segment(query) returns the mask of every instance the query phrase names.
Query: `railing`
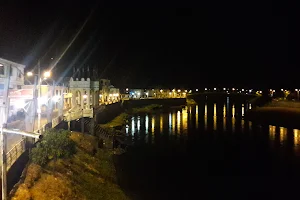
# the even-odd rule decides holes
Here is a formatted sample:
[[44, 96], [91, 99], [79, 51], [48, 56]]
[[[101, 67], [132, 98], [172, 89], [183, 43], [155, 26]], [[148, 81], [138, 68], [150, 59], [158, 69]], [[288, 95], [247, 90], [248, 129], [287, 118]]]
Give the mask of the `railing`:
[[93, 109], [86, 109], [80, 110], [82, 109], [76, 109], [78, 110], [73, 110], [65, 113], [64, 116], [64, 120], [69, 121], [70, 121], [82, 118], [83, 117], [87, 117], [92, 118], [93, 116]]
[[8, 151], [6, 155], [7, 159], [7, 172], [10, 168], [20, 156], [21, 154], [25, 152], [26, 148], [25, 144], [27, 140], [23, 139], [15, 145], [10, 151]]
[[52, 119], [52, 128], [56, 127], [62, 120], [63, 118], [63, 116], [59, 116], [57, 117]]

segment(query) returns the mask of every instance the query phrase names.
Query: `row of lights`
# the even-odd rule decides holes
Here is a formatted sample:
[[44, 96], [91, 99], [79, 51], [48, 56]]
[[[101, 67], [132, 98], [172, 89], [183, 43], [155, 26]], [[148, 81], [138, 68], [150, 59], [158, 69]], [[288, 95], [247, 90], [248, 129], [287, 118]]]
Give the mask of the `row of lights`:
[[[249, 91], [250, 93], [254, 90], [252, 89], [248, 89], [250, 90], [244, 89], [239, 90], [243, 92], [245, 92], [243, 91], [247, 92]], [[223, 88], [223, 91], [231, 90], [229, 89], [231, 88]], [[237, 91], [240, 89], [232, 88], [231, 89], [233, 91]], [[204, 88], [205, 91], [211, 90], [208, 88]], [[177, 92], [180, 93], [181, 91], [181, 89], [178, 89]], [[275, 90], [271, 89], [270, 90], [271, 92], [275, 92]], [[295, 91], [299, 91], [300, 93], [300, 89], [295, 89]], [[213, 88], [214, 91], [217, 91], [217, 88]], [[172, 92], [175, 92], [176, 90], [177, 89], [173, 89]], [[200, 91], [198, 90], [200, 89], [195, 89], [196, 92]], [[281, 89], [281, 91], [286, 91], [288, 90]], [[162, 94], [163, 90], [163, 89], [161, 89], [160, 91]], [[188, 91], [188, 90], [184, 90], [186, 94]], [[126, 92], [127, 91], [130, 89], [126, 88]], [[192, 91], [193, 90], [189, 90], [190, 94]], [[262, 91], [257, 91], [260, 93], [262, 93]], [[152, 89], [153, 91], [155, 90], [153, 89]]]
[[[47, 72], [44, 72], [43, 76], [44, 74], [44, 78], [49, 78], [51, 76], [51, 72], [49, 71], [45, 71]], [[33, 72], [27, 72], [27, 76], [32, 77], [30, 76], [36, 75], [38, 74], [33, 74]]]

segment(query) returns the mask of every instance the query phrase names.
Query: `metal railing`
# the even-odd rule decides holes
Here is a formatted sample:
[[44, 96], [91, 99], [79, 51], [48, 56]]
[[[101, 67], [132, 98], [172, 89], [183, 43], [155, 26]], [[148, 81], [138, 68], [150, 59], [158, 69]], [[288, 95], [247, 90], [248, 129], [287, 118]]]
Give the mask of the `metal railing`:
[[[26, 150], [26, 139], [24, 138], [21, 140], [16, 144], [8, 151], [6, 155], [7, 159], [7, 170], [11, 169], [10, 168], [16, 161]], [[59, 124], [62, 120], [62, 116], [58, 116], [52, 120], [52, 128]], [[41, 127], [39, 128], [41, 129], [37, 129], [33, 132], [37, 133], [38, 132], [43, 133], [46, 129], [47, 124], [46, 124]]]
[[10, 168], [21, 155], [25, 152], [26, 148], [25, 144], [26, 142], [25, 138], [24, 137], [22, 140], [15, 145], [12, 149], [8, 151], [6, 155], [7, 161], [7, 172]]

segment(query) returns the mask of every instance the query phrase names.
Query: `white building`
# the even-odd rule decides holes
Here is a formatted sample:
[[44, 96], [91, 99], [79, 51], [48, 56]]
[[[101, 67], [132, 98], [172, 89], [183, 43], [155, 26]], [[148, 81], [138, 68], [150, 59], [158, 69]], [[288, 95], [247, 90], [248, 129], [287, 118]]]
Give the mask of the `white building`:
[[0, 100], [1, 106], [3, 102], [4, 86], [5, 82], [8, 78], [10, 79], [9, 84], [9, 92], [8, 96], [9, 98], [8, 107], [9, 117], [10, 117], [18, 112], [17, 111], [21, 110], [25, 103], [24, 100], [26, 98], [26, 94], [25, 93], [20, 91], [22, 87], [24, 84], [24, 71], [25, 65], [20, 64], [15, 62], [0, 58]]

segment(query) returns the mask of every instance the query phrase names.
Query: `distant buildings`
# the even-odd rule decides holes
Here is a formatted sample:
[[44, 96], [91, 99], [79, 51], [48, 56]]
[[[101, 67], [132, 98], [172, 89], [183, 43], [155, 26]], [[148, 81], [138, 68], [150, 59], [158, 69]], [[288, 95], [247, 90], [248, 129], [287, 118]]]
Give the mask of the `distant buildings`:
[[187, 94], [187, 91], [185, 90], [181, 91], [180, 89], [178, 90], [172, 89], [174, 90], [166, 89], [128, 89], [128, 90], [126, 93], [129, 99], [134, 99], [153, 98], [185, 98]]

